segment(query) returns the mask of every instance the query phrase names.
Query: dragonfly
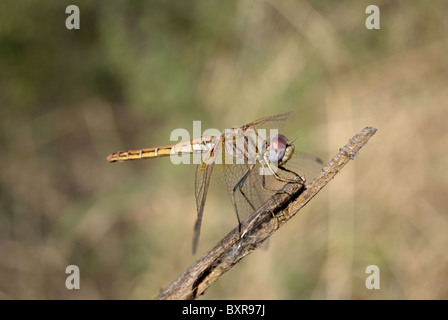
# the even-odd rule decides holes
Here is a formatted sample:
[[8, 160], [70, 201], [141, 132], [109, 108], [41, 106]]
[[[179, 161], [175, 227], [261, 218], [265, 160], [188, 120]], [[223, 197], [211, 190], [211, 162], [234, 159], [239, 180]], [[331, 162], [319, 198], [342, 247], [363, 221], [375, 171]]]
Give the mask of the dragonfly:
[[284, 135], [279, 133], [279, 129], [284, 123], [290, 114], [290, 112], [262, 118], [241, 126], [228, 129], [218, 135], [206, 135], [186, 141], [160, 147], [114, 152], [105, 159], [110, 162], [157, 158], [161, 157], [200, 154], [195, 176], [195, 193], [197, 212], [192, 245], [194, 255], [197, 251], [205, 204], [212, 174], [216, 171], [219, 180], [225, 185], [232, 202], [240, 228], [242, 219], [258, 208], [272, 195], [279, 192], [285, 183], [298, 183], [305, 184], [307, 178], [314, 177], [321, 170], [323, 163], [319, 158], [309, 154], [295, 151], [295, 145]]

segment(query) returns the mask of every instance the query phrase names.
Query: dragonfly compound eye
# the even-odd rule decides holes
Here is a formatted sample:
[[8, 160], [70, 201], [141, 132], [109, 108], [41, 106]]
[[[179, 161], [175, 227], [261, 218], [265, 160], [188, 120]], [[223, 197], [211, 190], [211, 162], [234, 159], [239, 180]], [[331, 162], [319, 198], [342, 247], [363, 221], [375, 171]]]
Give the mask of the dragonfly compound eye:
[[269, 148], [269, 153], [268, 157], [270, 161], [276, 163], [281, 162], [285, 154], [286, 149], [288, 144], [288, 139], [283, 135], [279, 134], [279, 135], [274, 136], [271, 140]]

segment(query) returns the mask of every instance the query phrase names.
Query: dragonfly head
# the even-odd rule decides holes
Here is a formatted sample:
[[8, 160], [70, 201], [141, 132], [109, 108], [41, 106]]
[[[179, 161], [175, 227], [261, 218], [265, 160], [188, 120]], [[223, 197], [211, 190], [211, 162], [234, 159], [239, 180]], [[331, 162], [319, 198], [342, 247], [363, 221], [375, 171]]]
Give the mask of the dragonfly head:
[[278, 165], [282, 165], [286, 163], [290, 159], [294, 152], [294, 146], [291, 141], [282, 134], [278, 134], [273, 137], [270, 142], [268, 149], [268, 157], [269, 161], [277, 164]]

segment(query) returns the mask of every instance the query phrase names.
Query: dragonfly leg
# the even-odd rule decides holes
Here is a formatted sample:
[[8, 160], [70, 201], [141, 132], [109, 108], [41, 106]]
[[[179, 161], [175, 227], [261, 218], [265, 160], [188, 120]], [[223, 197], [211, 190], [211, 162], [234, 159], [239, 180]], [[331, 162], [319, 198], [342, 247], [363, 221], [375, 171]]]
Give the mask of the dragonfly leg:
[[238, 190], [245, 199], [249, 204], [254, 211], [256, 209], [252, 204], [242, 189], [246, 180], [254, 166], [253, 165], [248, 168], [248, 169], [243, 176], [234, 187], [232, 190], [232, 201], [236, 212], [240, 235], [241, 233], [241, 221], [238, 213], [238, 209], [236, 205], [235, 192]]
[[[262, 174], [262, 186], [264, 190], [273, 193], [275, 193], [284, 192], [280, 189], [273, 189], [269, 188], [266, 184], [265, 174]], [[289, 182], [291, 182], [289, 181], [286, 181], [279, 176], [274, 171], [273, 174], [276, 175], [276, 179], [280, 181]], [[272, 171], [270, 167], [270, 170], [272, 173], [273, 169]], [[296, 181], [291, 181], [292, 182], [298, 182]], [[264, 165], [263, 168], [264, 170]]]
[[[296, 179], [289, 179], [280, 177], [276, 171], [278, 171], [272, 168], [270, 163], [268, 163], [267, 166], [271, 172], [277, 180], [285, 182], [298, 183], [298, 182], [303, 183], [305, 182], [305, 179], [296, 173], [282, 166], [279, 166], [276, 168], [292, 174], [294, 175]], [[301, 181], [297, 181], [298, 178]]]
[[282, 166], [279, 166], [278, 168], [286, 172], [290, 173], [294, 175], [296, 179], [291, 179], [287, 181], [292, 182], [297, 182], [297, 178], [300, 182], [304, 183], [305, 182], [305, 178], [304, 178], [295, 172], [286, 168]]
[[[276, 179], [280, 181], [294, 183], [304, 183], [305, 179], [296, 173], [292, 171], [281, 166], [277, 168], [280, 169], [286, 172], [288, 172], [294, 175], [296, 179], [287, 179], [280, 177], [268, 164], [268, 167]], [[277, 190], [267, 187], [265, 179], [265, 175], [263, 173], [262, 178], [262, 186], [264, 190], [269, 192], [276, 193], [286, 193], [288, 192], [281, 190], [283, 189], [277, 189]]]
[[263, 173], [262, 178], [262, 186], [264, 190], [272, 193], [277, 193], [282, 191], [280, 190], [278, 190], [272, 189], [268, 187], [267, 187], [265, 179], [265, 175]]

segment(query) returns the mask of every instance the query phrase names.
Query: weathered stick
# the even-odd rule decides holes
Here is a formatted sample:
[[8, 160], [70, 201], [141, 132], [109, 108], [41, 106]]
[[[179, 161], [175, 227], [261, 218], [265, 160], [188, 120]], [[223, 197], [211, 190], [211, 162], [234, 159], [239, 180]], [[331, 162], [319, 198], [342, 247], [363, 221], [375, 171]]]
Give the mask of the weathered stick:
[[170, 299], [194, 299], [201, 294], [223, 274], [244, 257], [253, 251], [265, 240], [290, 219], [306, 204], [351, 160], [356, 156], [359, 151], [376, 131], [374, 127], [366, 127], [352, 138], [333, 158], [322, 170], [320, 174], [307, 186], [296, 183], [289, 183], [284, 186], [283, 191], [274, 195], [262, 206], [258, 209], [241, 224], [241, 234], [238, 226], [222, 239], [215, 247], [205, 254], [191, 266], [177, 279], [160, 293], [156, 298], [161, 300]]

